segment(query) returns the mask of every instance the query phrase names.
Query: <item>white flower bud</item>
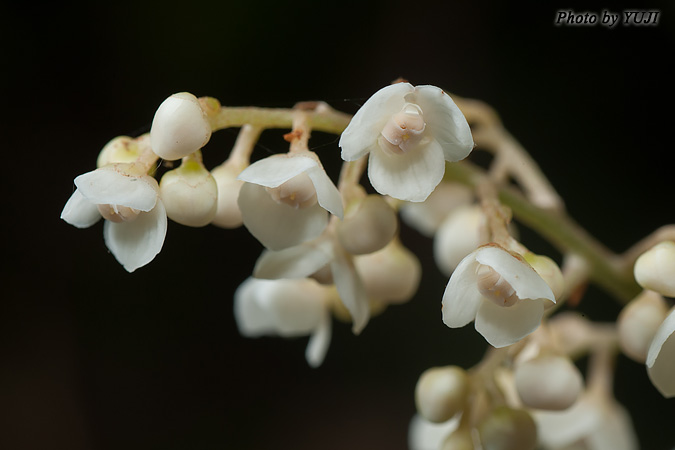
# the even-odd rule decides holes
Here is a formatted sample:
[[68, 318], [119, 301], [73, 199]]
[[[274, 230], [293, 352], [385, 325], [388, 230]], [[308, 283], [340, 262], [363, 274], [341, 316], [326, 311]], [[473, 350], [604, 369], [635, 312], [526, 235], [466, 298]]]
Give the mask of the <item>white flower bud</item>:
[[667, 297], [675, 297], [675, 242], [669, 241], [665, 241], [658, 244], [640, 256], [637, 260], [634, 267], [634, 275], [636, 280], [643, 288], [655, 291]]
[[424, 202], [407, 202], [402, 204], [399, 210], [403, 221], [427, 237], [432, 237], [448, 215], [453, 212], [458, 208], [470, 204], [473, 198], [473, 193], [471, 189], [464, 185], [458, 183], [442, 182], [436, 188]]
[[344, 220], [337, 225], [337, 235], [343, 247], [351, 254], [359, 255], [372, 253], [383, 248], [391, 241], [395, 234], [398, 226], [396, 214], [386, 201], [380, 195], [370, 195], [362, 199], [358, 200], [358, 204], [350, 208], [345, 216]]
[[166, 99], [159, 107], [154, 117], [151, 130], [151, 145], [155, 154], [166, 160], [176, 160], [187, 156], [203, 147], [209, 140], [211, 136], [211, 127], [205, 113], [200, 105], [199, 101], [193, 94], [182, 92], [173, 95]]
[[439, 227], [434, 239], [434, 259], [441, 272], [449, 277], [462, 259], [473, 251], [481, 244], [481, 228], [485, 222], [485, 216], [480, 205], [467, 205], [459, 208], [448, 216]]
[[225, 228], [237, 228], [243, 224], [242, 216], [237, 201], [241, 187], [244, 182], [236, 178], [241, 171], [232, 165], [226, 163], [213, 169], [211, 173], [217, 184], [218, 197], [216, 215], [212, 222], [214, 225]]
[[415, 392], [415, 400], [418, 413], [427, 420], [437, 423], [445, 422], [463, 410], [468, 394], [470, 381], [465, 370], [457, 366], [431, 368], [425, 371], [418, 380]]
[[168, 217], [176, 222], [187, 226], [200, 227], [209, 224], [214, 218], [216, 213], [218, 193], [216, 181], [200, 162], [190, 159], [186, 159], [179, 168], [166, 172], [160, 181], [160, 195], [164, 204]]
[[647, 352], [657, 330], [666, 317], [668, 309], [665, 301], [661, 295], [653, 291], [646, 290], [624, 307], [617, 319], [617, 328], [620, 347], [624, 354], [639, 363], [645, 363], [647, 356]]
[[502, 406], [495, 409], [478, 427], [483, 450], [534, 450], [537, 443], [537, 428], [535, 423], [531, 416], [526, 411], [513, 409], [505, 406]]
[[367, 295], [371, 299], [377, 299], [392, 303], [403, 303], [409, 301], [415, 294], [419, 285], [422, 272], [421, 265], [417, 257], [402, 245], [399, 240], [394, 240], [381, 250], [367, 255], [357, 256], [354, 260], [356, 268], [363, 281]]
[[99, 154], [97, 161], [97, 167], [100, 168], [109, 164], [122, 163], [131, 163], [137, 160], [141, 153], [138, 144], [133, 138], [126, 136], [120, 136], [113, 139], [105, 145]]
[[523, 255], [524, 258], [540, 276], [544, 279], [551, 289], [557, 301], [564, 292], [565, 284], [562, 273], [558, 265], [549, 257], [529, 252]]
[[550, 410], [564, 410], [571, 406], [578, 399], [583, 387], [583, 379], [578, 369], [567, 357], [550, 355], [543, 355], [518, 365], [515, 371], [515, 384], [520, 398], [525, 406], [537, 409]]

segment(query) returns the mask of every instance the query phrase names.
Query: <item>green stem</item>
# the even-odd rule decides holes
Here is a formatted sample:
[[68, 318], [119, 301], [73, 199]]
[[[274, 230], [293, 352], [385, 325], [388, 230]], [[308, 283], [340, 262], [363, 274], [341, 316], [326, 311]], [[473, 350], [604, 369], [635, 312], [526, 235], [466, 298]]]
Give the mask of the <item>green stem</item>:
[[[568, 216], [537, 207], [512, 188], [504, 186], [499, 189], [499, 200], [510, 207], [514, 215], [520, 222], [536, 231], [563, 252], [573, 252], [584, 258], [589, 265], [590, 279], [614, 296], [624, 305], [639, 293], [641, 289], [634, 280], [631, 272], [626, 270], [620, 262], [620, 258], [595, 239]], [[483, 170], [465, 161], [446, 165], [446, 179], [457, 181], [472, 187], [477, 187], [486, 176]]]

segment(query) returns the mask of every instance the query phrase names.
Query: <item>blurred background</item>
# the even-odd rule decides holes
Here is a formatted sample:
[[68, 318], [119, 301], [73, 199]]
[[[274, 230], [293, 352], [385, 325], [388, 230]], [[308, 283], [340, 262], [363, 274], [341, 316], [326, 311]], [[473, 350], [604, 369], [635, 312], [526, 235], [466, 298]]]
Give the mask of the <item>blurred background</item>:
[[[472, 367], [481, 357], [486, 344], [471, 326], [451, 331], [441, 321], [440, 300], [447, 281], [433, 265], [430, 241], [404, 226], [401, 238], [423, 261], [424, 273], [419, 294], [407, 305], [391, 307], [355, 338], [348, 325], [335, 321], [331, 346], [324, 364], [313, 371], [303, 359], [307, 339], [243, 339], [238, 335], [232, 312], [232, 292], [249, 274], [262, 248], [244, 229], [229, 231], [211, 227], [195, 230], [171, 222], [163, 250], [151, 264], [129, 275], [104, 248], [101, 224], [79, 231], [58, 218], [73, 189], [72, 178], [94, 168], [98, 152], [111, 137], [148, 132], [156, 108], [170, 94], [181, 91], [217, 97], [224, 105], [288, 107], [301, 100], [325, 100], [336, 108], [353, 114], [369, 95], [401, 76], [416, 84], [434, 84], [460, 96], [482, 99], [497, 109], [510, 132], [529, 150], [567, 203], [569, 214], [614, 250], [621, 251], [662, 224], [675, 222], [672, 197], [675, 6], [671, 0], [614, 4], [594, 2], [454, 2], [358, 1], [327, 2], [203, 1], [158, 3], [92, 2], [74, 7], [65, 2], [17, 2], [2, 7], [0, 25], [5, 97], [3, 116], [3, 188], [2, 301], [0, 305], [0, 449], [406, 449], [407, 425], [415, 411], [413, 393], [417, 378], [427, 367], [450, 364]], [[675, 400], [665, 401], [648, 381], [644, 367], [620, 357], [615, 395], [631, 412], [644, 449], [665, 450], [675, 446]], [[557, 27], [553, 24], [558, 8], [592, 12], [655, 9], [662, 11], [657, 27]], [[590, 288], [580, 307], [593, 320], [614, 320], [620, 308], [599, 289]], [[211, 167], [224, 159], [237, 133], [225, 130], [215, 134], [204, 155]], [[310, 143], [325, 161], [338, 161], [337, 137], [316, 133]], [[254, 158], [286, 150], [280, 133], [266, 132]], [[522, 230], [522, 241], [534, 251], [561, 256], [527, 230]]]

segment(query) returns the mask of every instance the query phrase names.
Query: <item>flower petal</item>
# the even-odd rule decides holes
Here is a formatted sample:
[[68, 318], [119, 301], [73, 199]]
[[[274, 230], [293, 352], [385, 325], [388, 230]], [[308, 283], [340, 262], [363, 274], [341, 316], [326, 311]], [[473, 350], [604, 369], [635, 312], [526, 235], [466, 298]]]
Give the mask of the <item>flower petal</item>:
[[352, 259], [338, 243], [334, 243], [334, 249], [335, 257], [331, 262], [331, 266], [334, 282], [342, 302], [349, 312], [352, 318], [353, 324], [352, 329], [353, 333], [358, 335], [365, 327], [370, 317], [370, 310], [365, 288], [362, 281], [357, 273]]
[[398, 155], [390, 155], [381, 150], [377, 143], [371, 147], [368, 168], [368, 173], [371, 184], [380, 194], [389, 195], [397, 199], [418, 202], [424, 201], [442, 180], [445, 170], [445, 162], [442, 148], [436, 140], [431, 140], [406, 153]]
[[289, 337], [311, 334], [320, 324], [326, 309], [326, 305], [324, 301], [325, 289], [315, 281], [310, 279], [294, 280], [283, 280], [256, 280], [263, 286], [258, 292], [258, 304], [269, 314], [273, 317], [276, 330], [280, 336]]
[[319, 166], [316, 160], [302, 156], [275, 155], [260, 160], [254, 163], [242, 171], [237, 178], [238, 179], [250, 183], [272, 188], [277, 187], [299, 174]]
[[480, 247], [476, 254], [476, 260], [480, 263], [488, 266], [492, 268], [502, 276], [513, 288], [520, 299], [547, 299], [555, 303], [555, 297], [552, 291], [548, 285], [535, 270], [527, 264], [519, 260], [501, 247], [493, 245]]
[[157, 254], [161, 251], [167, 230], [167, 217], [163, 203], [159, 200], [151, 211], [139, 214], [135, 220], [128, 222], [114, 223], [110, 221], [105, 221], [104, 228], [104, 239], [107, 246], [112, 253], [128, 272], [132, 272], [152, 261]]
[[493, 347], [500, 348], [513, 344], [531, 333], [540, 325], [544, 309], [543, 300], [522, 300], [509, 307], [500, 306], [491, 301], [482, 301], [476, 315], [475, 328]]
[[598, 427], [592, 431], [586, 439], [587, 447], [592, 450], [639, 450], [639, 444], [636, 436], [631, 418], [627, 410], [618, 403], [613, 401], [603, 410], [602, 420]]
[[416, 414], [411, 421], [408, 434], [408, 447], [412, 450], [438, 450], [442, 445], [445, 438], [458, 428], [460, 421], [461, 415], [457, 415], [445, 422], [439, 423], [435, 423], [428, 421], [418, 414]]
[[368, 153], [370, 147], [375, 144], [388, 120], [404, 106], [405, 102], [404, 96], [414, 91], [414, 87], [408, 83], [397, 83], [381, 89], [371, 96], [362, 106], [353, 117], [349, 124], [342, 134], [338, 145], [342, 149], [341, 154], [343, 161], [355, 161]]
[[539, 441], [546, 448], [550, 448], [554, 449], [565, 448], [570, 445], [581, 440], [599, 426], [602, 419], [602, 414], [590, 397], [587, 395], [578, 400], [574, 405], [563, 411], [545, 411], [537, 410], [533, 412], [533, 417], [537, 424]]
[[61, 219], [78, 228], [86, 228], [91, 226], [101, 219], [101, 215], [98, 210], [97, 205], [92, 203], [84, 197], [78, 188], [71, 196], [64, 207], [61, 214]]
[[253, 273], [254, 278], [269, 279], [292, 278], [294, 279], [305, 278], [313, 274], [330, 262], [333, 257], [332, 244], [328, 239], [320, 238], [278, 251], [265, 250], [256, 262]]
[[648, 352], [646, 362], [649, 378], [662, 395], [667, 398], [675, 397], [675, 310], [672, 310], [658, 329], [653, 339]]
[[328, 176], [324, 169], [318, 166], [314, 166], [316, 167], [308, 169], [306, 173], [310, 178], [316, 191], [317, 199], [319, 205], [331, 213], [337, 216], [341, 219], [343, 218], [343, 205], [342, 198], [337, 188]]
[[74, 182], [81, 194], [93, 204], [107, 204], [124, 206], [146, 212], [153, 209], [158, 199], [158, 185], [154, 178], [147, 176], [136, 177], [126, 174], [123, 170], [124, 164], [116, 164], [111, 166], [107, 166], [81, 175], [75, 178]]
[[249, 232], [255, 237], [266, 247], [272, 250], [280, 250], [297, 245], [318, 237], [324, 230], [328, 222], [328, 214], [320, 205], [316, 204], [309, 207], [296, 209], [286, 204], [279, 204], [273, 200], [263, 186], [246, 182], [241, 188], [239, 196], [238, 203], [244, 223]]
[[452, 162], [461, 160], [468, 156], [474, 147], [471, 131], [466, 119], [449, 95], [439, 88], [434, 86], [416, 86], [414, 96], [417, 103], [422, 109], [427, 127], [433, 138], [439, 142], [443, 150], [445, 159]]
[[478, 290], [477, 285], [476, 269], [478, 264], [475, 258], [476, 251], [465, 257], [459, 264], [451, 276], [444, 293], [442, 303], [442, 313], [443, 321], [448, 327], [455, 328], [462, 327], [475, 319], [478, 309], [483, 301], [483, 297]]
[[306, 350], [305, 355], [307, 361], [311, 367], [315, 368], [320, 366], [324, 360], [331, 340], [332, 323], [330, 314], [327, 308], [325, 308], [318, 325], [310, 337]]
[[485, 222], [485, 215], [480, 205], [465, 205], [450, 213], [438, 228], [433, 241], [434, 258], [437, 266], [445, 275], [450, 276], [462, 259], [477, 248], [481, 243], [481, 227]]
[[234, 296], [234, 314], [236, 323], [240, 333], [244, 336], [249, 337], [255, 337], [275, 332], [274, 320], [271, 315], [267, 313], [257, 300], [258, 296], [258, 291], [261, 285], [258, 280], [251, 278], [247, 278], [236, 290]]

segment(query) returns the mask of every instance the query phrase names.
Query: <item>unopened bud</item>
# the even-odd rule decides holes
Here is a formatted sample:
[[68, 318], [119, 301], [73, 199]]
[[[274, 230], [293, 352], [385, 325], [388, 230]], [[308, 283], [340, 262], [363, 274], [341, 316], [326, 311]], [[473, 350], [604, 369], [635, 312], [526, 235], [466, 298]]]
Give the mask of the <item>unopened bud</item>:
[[190, 93], [182, 92], [173, 95], [166, 99], [159, 107], [154, 117], [151, 130], [151, 145], [155, 154], [166, 160], [176, 160], [189, 155], [202, 148], [209, 140], [211, 136], [211, 128], [205, 112], [203, 111], [198, 99]]
[[137, 160], [140, 155], [140, 149], [137, 143], [133, 138], [126, 136], [120, 136], [113, 139], [105, 145], [99, 154], [97, 161], [97, 167], [100, 168], [109, 164], [122, 163], [131, 163]]
[[636, 280], [643, 288], [655, 291], [667, 297], [675, 297], [675, 242], [669, 241], [665, 241], [656, 245], [646, 252], [641, 255], [636, 261], [634, 268], [634, 275]]
[[447, 421], [463, 410], [469, 391], [469, 378], [465, 370], [457, 366], [448, 366], [431, 368], [425, 371], [418, 380], [415, 392], [415, 400], [418, 413], [427, 420], [438, 423]]
[[645, 363], [647, 356], [647, 352], [657, 330], [667, 316], [668, 308], [664, 298], [657, 292], [646, 290], [624, 307], [617, 319], [617, 325], [619, 344], [624, 354], [639, 363]]
[[459, 208], [448, 216], [439, 228], [434, 239], [434, 258], [438, 267], [446, 276], [450, 276], [461, 260], [481, 245], [481, 228], [485, 222], [485, 216], [480, 206], [476, 205], [468, 205]]
[[419, 285], [422, 271], [420, 262], [416, 256], [402, 245], [399, 240], [393, 240], [383, 249], [367, 255], [357, 256], [354, 260], [356, 268], [364, 283], [368, 298], [383, 300], [389, 303], [403, 303], [409, 301], [415, 294]]
[[578, 369], [566, 356], [543, 355], [519, 364], [515, 371], [515, 384], [520, 398], [525, 406], [537, 409], [550, 410], [563, 410], [575, 403], [583, 388], [583, 379]]
[[380, 195], [369, 195], [361, 200], [348, 211], [343, 221], [337, 224], [337, 235], [345, 250], [352, 254], [359, 255], [372, 253], [383, 248], [391, 241], [395, 234], [398, 226], [395, 212]]
[[194, 227], [200, 227], [209, 224], [214, 218], [216, 213], [218, 193], [216, 182], [209, 172], [204, 167], [201, 163], [192, 159], [185, 159], [179, 168], [164, 173], [160, 183], [160, 194], [169, 218], [181, 224]]
[[479, 425], [478, 429], [483, 450], [535, 450], [537, 442], [537, 430], [536, 425], [530, 414], [523, 410], [512, 409], [505, 406], [501, 406], [493, 410], [489, 416]]
[[[548, 284], [557, 301], [564, 292], [565, 286], [563, 275], [558, 265], [550, 258], [544, 255], [538, 255], [530, 252], [526, 252], [523, 257], [544, 280]], [[553, 303], [550, 304], [552, 307]]]
[[240, 227], [243, 223], [242, 216], [237, 201], [241, 187], [244, 182], [236, 178], [241, 171], [232, 165], [226, 163], [213, 169], [211, 173], [217, 184], [218, 198], [216, 214], [212, 222], [216, 226], [230, 229]]

